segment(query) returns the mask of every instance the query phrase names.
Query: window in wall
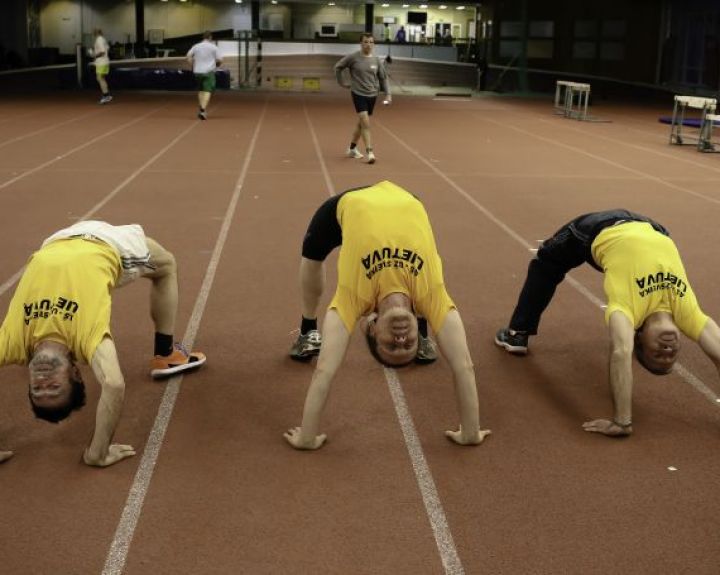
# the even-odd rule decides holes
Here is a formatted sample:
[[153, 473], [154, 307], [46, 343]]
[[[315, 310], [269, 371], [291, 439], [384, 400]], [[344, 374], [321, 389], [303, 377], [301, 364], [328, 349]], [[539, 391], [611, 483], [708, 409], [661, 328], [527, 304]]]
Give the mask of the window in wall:
[[573, 59], [594, 59], [597, 53], [596, 46], [597, 46], [595, 41], [580, 41], [576, 40], [573, 44]]
[[531, 21], [529, 28], [529, 37], [534, 38], [554, 38], [554, 21]]
[[517, 38], [523, 36], [523, 23], [519, 21], [502, 21], [501, 24], [501, 28], [500, 35], [504, 38], [509, 37], [513, 37]]
[[514, 40], [501, 40], [499, 46], [499, 53], [500, 57], [505, 58], [514, 58], [519, 56], [521, 52], [522, 46], [522, 42]]
[[625, 56], [626, 21], [622, 20], [604, 20], [601, 25], [601, 33], [600, 60], [614, 61], [623, 60]]
[[601, 60], [623, 60], [625, 55], [624, 50], [625, 50], [625, 46], [623, 42], [610, 42], [602, 41], [600, 48], [600, 56]]
[[574, 38], [572, 52], [573, 59], [584, 60], [591, 60], [597, 58], [597, 48], [598, 22], [595, 20], [576, 20], [574, 23]]
[[576, 39], [583, 38], [595, 38], [597, 34], [597, 24], [595, 20], [577, 20], [574, 24], [574, 35]]
[[[552, 59], [554, 50], [554, 21], [531, 21], [528, 26], [527, 43], [527, 57], [534, 59]], [[513, 58], [520, 56], [523, 48], [522, 40], [525, 30], [523, 21], [506, 21], [501, 23], [501, 38], [499, 48], [500, 57]]]

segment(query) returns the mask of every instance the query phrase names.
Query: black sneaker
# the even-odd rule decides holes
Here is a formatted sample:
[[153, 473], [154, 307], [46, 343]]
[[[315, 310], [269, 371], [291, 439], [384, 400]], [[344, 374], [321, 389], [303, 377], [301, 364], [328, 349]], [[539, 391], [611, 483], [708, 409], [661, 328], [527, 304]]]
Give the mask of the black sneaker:
[[197, 115], [200, 120], [207, 120], [207, 116], [206, 111], [202, 110], [199, 110]]
[[423, 365], [433, 363], [437, 358], [437, 350], [434, 341], [428, 336], [427, 338], [420, 335], [418, 337], [418, 346], [415, 359], [414, 358], [415, 363]]
[[316, 330], [310, 330], [306, 335], [299, 334], [290, 351], [290, 358], [297, 361], [308, 361], [314, 356], [318, 355], [320, 352], [322, 341], [320, 332]]
[[508, 328], [503, 328], [496, 333], [495, 340], [495, 344], [506, 349], [509, 353], [519, 355], [526, 355], [528, 351], [528, 341], [529, 337], [526, 333], [518, 332], [513, 332]]

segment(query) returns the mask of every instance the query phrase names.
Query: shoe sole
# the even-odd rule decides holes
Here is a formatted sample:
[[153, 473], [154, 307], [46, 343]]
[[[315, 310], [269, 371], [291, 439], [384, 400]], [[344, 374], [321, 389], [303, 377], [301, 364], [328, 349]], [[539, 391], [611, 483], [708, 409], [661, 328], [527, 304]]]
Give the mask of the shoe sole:
[[422, 358], [416, 357], [413, 362], [419, 365], [427, 365], [432, 363], [436, 361], [438, 359], [436, 358]]
[[527, 355], [528, 351], [527, 346], [516, 346], [500, 340], [496, 337], [494, 341], [496, 345], [503, 348], [510, 353], [516, 355]]
[[289, 356], [292, 360], [302, 362], [307, 362], [320, 353], [320, 350], [308, 350], [310, 351], [305, 351], [300, 354], [289, 354]]
[[195, 361], [167, 368], [151, 370], [151, 377], [158, 379], [165, 378], [181, 372], [197, 369], [205, 363], [207, 358], [203, 358]]
[[367, 163], [370, 164], [374, 164], [376, 161], [376, 159], [374, 158], [370, 159], [368, 159]]

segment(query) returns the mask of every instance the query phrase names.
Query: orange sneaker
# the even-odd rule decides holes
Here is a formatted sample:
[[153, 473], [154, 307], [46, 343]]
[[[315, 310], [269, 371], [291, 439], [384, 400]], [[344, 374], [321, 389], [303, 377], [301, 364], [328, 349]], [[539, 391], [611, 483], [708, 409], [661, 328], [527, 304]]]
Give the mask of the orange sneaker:
[[189, 352], [180, 344], [176, 342], [172, 353], [167, 356], [156, 355], [151, 362], [151, 377], [156, 378], [167, 377], [181, 372], [198, 368], [206, 361], [206, 356], [200, 352]]

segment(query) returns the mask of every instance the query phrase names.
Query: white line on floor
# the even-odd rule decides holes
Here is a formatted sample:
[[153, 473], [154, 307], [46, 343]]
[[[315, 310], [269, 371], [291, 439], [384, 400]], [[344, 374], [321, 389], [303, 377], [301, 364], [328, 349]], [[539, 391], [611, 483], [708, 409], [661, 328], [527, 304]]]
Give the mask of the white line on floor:
[[[376, 124], [425, 165], [472, 205], [507, 234], [529, 251], [533, 245], [527, 241], [519, 234], [497, 217], [453, 180], [393, 132], [378, 121]], [[673, 371], [703, 395], [708, 398], [717, 406], [720, 402], [714, 400], [719, 397], [701, 380], [684, 367], [681, 363], [677, 362]], [[568, 275], [565, 280], [596, 306], [601, 308], [605, 304], [578, 281]], [[534, 137], [546, 142], [567, 148], [571, 147], [560, 142], [540, 136], [516, 127], [510, 126], [510, 128]], [[582, 150], [573, 150], [603, 162], [616, 165], [639, 174], [644, 174], [640, 171], [625, 167], [596, 155], [581, 151]], [[508, 126], [492, 120], [482, 119], [494, 124], [502, 125], [506, 130]], [[648, 175], [649, 179], [658, 179]], [[677, 189], [684, 191], [681, 187]]]
[[[448, 524], [431, 472], [424, 455], [421, 444], [411, 417], [399, 379], [395, 370], [385, 368], [384, 373], [403, 434], [407, 450], [409, 454], [418, 485], [446, 575], [464, 575], [464, 570], [455, 546], [453, 537]], [[306, 107], [303, 107], [310, 132], [326, 183], [328, 194], [334, 197], [335, 191], [329, 172], [326, 167], [314, 128]]]
[[[150, 483], [162, 444], [183, 379], [182, 375], [168, 381], [157, 415], [131, 488], [102, 571], [102, 575], [120, 575], [124, 568], [128, 552], [141, 511], [146, 493]], [[267, 108], [264, 106], [254, 132], [219, 234], [183, 340], [186, 345], [191, 348], [197, 333], [214, 280], [215, 275], [248, 171], [249, 164], [255, 148]]]

